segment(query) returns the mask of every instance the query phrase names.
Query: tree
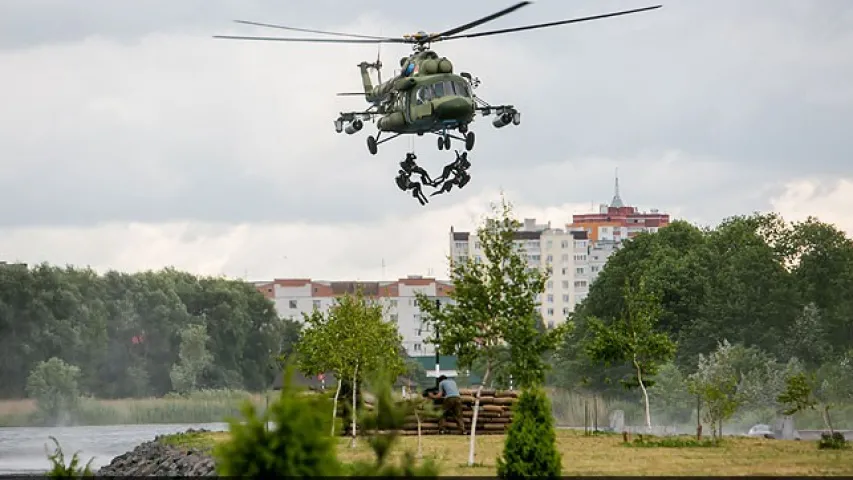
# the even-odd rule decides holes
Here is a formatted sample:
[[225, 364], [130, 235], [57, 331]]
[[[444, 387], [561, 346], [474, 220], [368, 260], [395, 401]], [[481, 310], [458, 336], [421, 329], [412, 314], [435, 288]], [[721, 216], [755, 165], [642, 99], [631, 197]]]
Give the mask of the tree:
[[395, 324], [385, 321], [382, 305], [367, 299], [359, 290], [355, 295], [347, 294], [338, 298], [325, 315], [317, 310], [305, 316], [307, 327], [303, 332], [302, 340], [298, 347], [300, 364], [304, 372], [315, 374], [333, 371], [339, 380], [334, 403], [333, 420], [336, 414], [337, 402], [343, 378], [352, 379], [352, 438], [354, 447], [356, 436], [356, 399], [359, 374], [363, 377], [384, 369], [390, 374], [399, 375], [406, 371], [404, 360], [398, 353], [402, 338]]
[[208, 352], [206, 344], [208, 340], [207, 329], [205, 325], [190, 325], [180, 332], [181, 341], [179, 353], [180, 362], [173, 365], [170, 374], [174, 390], [179, 393], [188, 393], [195, 390], [199, 380], [204, 371], [213, 362], [213, 356]]
[[68, 364], [55, 356], [45, 361], [39, 362], [31, 372], [27, 379], [27, 394], [36, 400], [38, 411], [44, 423], [67, 422], [76, 411], [79, 401], [80, 393], [78, 383], [81, 372], [79, 367]]
[[705, 421], [711, 424], [714, 438], [721, 438], [723, 421], [731, 418], [743, 401], [743, 396], [738, 390], [738, 372], [734, 364], [733, 346], [728, 342], [724, 340], [713, 353], [707, 356], [699, 354], [698, 370], [688, 378], [690, 392], [700, 397], [705, 409]]
[[608, 325], [596, 318], [588, 319], [592, 336], [586, 346], [587, 353], [593, 361], [607, 365], [628, 363], [635, 369], [631, 382], [625, 382], [626, 387], [639, 386], [643, 396], [646, 428], [651, 428], [651, 417], [647, 385], [651, 377], [657, 373], [660, 366], [672, 360], [676, 350], [676, 345], [667, 334], [656, 330], [661, 308], [658, 297], [646, 289], [645, 282], [642, 278], [636, 288], [627, 283], [624, 291], [625, 301], [625, 309], [620, 317]]
[[543, 353], [557, 344], [566, 327], [546, 332], [537, 329], [539, 297], [543, 293], [550, 270], [529, 270], [526, 258], [516, 245], [514, 240], [521, 223], [512, 216], [512, 206], [503, 199], [500, 207], [492, 205], [494, 216], [486, 219], [477, 230], [477, 237], [486, 261], [481, 263], [469, 258], [458, 262], [450, 259], [450, 274], [454, 287], [449, 295], [452, 302], [440, 308], [428, 297], [417, 293], [417, 305], [426, 315], [425, 321], [435, 325], [427, 341], [436, 345], [442, 353], [456, 356], [460, 368], [471, 368], [475, 362], [482, 361], [484, 370], [481, 383], [477, 389], [471, 427], [468, 465], [474, 465], [476, 431], [481, 391], [490, 378], [505, 349], [509, 347], [511, 358], [507, 371], [522, 388], [543, 382], [547, 367]]
[[559, 478], [561, 474], [561, 456], [556, 447], [556, 438], [553, 415], [548, 397], [541, 388], [533, 387], [523, 391], [514, 410], [513, 421], [508, 432], [502, 456], [497, 459], [497, 476], [503, 479], [525, 477]]

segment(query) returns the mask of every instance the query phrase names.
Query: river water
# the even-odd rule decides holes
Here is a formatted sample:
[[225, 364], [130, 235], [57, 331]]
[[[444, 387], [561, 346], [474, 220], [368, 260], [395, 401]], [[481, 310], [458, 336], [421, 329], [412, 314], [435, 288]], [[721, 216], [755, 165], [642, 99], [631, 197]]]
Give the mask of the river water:
[[102, 466], [109, 464], [112, 459], [133, 449], [140, 444], [154, 439], [157, 435], [177, 433], [191, 428], [215, 431], [225, 431], [229, 427], [224, 423], [202, 424], [117, 425], [113, 426], [38, 428], [34, 427], [0, 428], [0, 474], [43, 473], [51, 467], [45, 449], [52, 454], [55, 446], [49, 436], [55, 437], [62, 448], [67, 464], [73, 453], [78, 452], [83, 465], [93, 456], [92, 469], [96, 470]]

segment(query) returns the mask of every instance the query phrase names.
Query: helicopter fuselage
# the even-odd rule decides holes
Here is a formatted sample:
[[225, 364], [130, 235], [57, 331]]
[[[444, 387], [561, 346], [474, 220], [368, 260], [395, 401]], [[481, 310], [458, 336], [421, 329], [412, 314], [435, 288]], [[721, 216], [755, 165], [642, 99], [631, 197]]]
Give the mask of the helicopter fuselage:
[[396, 91], [392, 99], [386, 106], [387, 112], [379, 118], [376, 125], [380, 131], [396, 133], [421, 133], [447, 129], [456, 129], [471, 122], [475, 115], [475, 105], [471, 92], [471, 87], [466, 79], [458, 75], [450, 73], [440, 73], [415, 77], [408, 77], [404, 88]]

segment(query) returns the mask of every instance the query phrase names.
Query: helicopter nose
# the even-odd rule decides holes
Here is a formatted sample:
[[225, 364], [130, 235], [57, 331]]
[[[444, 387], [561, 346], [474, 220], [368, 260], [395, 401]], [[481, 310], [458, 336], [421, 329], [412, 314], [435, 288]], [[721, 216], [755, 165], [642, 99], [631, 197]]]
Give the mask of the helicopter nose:
[[449, 98], [440, 102], [435, 102], [434, 110], [435, 116], [442, 120], [456, 119], [471, 114], [473, 110], [471, 104], [463, 98], [459, 97]]

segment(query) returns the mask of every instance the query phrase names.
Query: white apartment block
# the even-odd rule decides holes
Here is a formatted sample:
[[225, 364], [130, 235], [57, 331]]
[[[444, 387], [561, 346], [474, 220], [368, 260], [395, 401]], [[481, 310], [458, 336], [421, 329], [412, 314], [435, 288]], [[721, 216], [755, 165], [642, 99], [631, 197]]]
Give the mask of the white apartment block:
[[278, 279], [268, 282], [255, 282], [256, 288], [273, 301], [280, 317], [303, 322], [303, 314], [310, 314], [315, 308], [325, 313], [334, 303], [336, 297], [349, 293], [355, 293], [359, 287], [364, 294], [382, 303], [385, 308], [387, 320], [396, 323], [403, 340], [403, 344], [408, 354], [413, 357], [435, 355], [435, 349], [426, 340], [431, 334], [430, 325], [423, 322], [421, 313], [416, 303], [415, 293], [419, 292], [433, 298], [443, 304], [451, 303], [448, 294], [453, 288], [449, 282], [417, 276], [410, 276], [396, 281], [355, 282], [351, 281], [317, 281], [309, 279]]
[[[545, 293], [539, 297], [540, 311], [547, 326], [553, 327], [565, 321], [567, 317], [588, 294], [591, 283], [597, 276], [613, 249], [606, 247], [594, 247], [588, 239], [588, 233], [583, 230], [553, 229], [549, 224], [542, 225], [536, 224], [535, 219], [525, 219], [522, 227], [516, 232], [515, 243], [525, 252], [530, 267], [543, 269], [550, 266], [553, 273], [546, 283]], [[457, 232], [451, 227], [449, 238], [451, 259], [462, 262], [466, 257], [473, 258], [475, 262], [486, 261], [476, 234], [469, 232]]]

